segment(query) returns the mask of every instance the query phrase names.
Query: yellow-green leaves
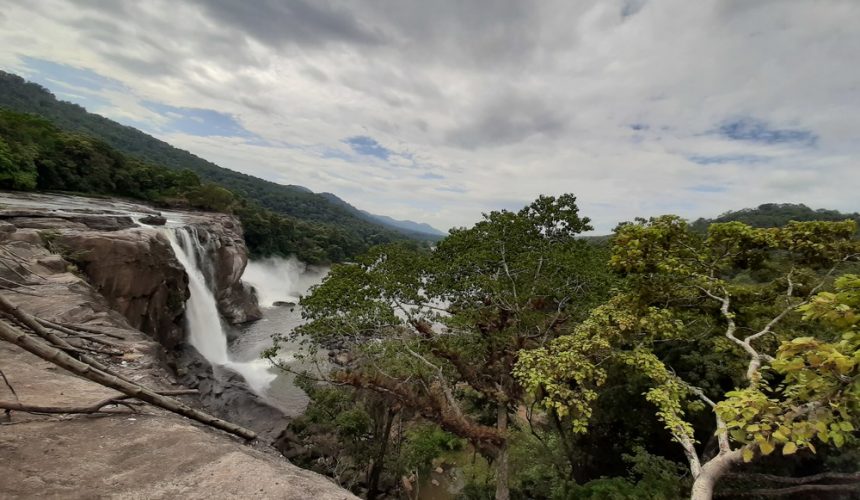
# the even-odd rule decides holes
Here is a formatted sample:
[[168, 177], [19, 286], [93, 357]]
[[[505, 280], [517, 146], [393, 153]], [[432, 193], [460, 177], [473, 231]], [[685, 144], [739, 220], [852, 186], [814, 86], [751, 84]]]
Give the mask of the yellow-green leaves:
[[787, 455], [794, 454], [797, 450], [797, 446], [796, 444], [792, 442], [788, 442], [783, 446], [783, 450], [782, 451], [783, 455]]

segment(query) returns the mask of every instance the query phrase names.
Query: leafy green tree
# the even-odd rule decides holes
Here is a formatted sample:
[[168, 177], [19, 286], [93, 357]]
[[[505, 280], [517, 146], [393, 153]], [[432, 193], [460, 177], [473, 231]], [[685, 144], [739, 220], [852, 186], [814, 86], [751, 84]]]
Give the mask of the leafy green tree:
[[[598, 308], [569, 334], [533, 351], [521, 353], [517, 374], [525, 386], [542, 394], [546, 407], [571, 416], [575, 431], [586, 432], [592, 406], [610, 365], [617, 364], [652, 381], [645, 398], [656, 407], [656, 416], [664, 424], [672, 439], [682, 447], [694, 479], [693, 499], [711, 498], [715, 485], [733, 464], [773, 453], [778, 447], [786, 456], [804, 448], [814, 451], [813, 440], [840, 445], [854, 426], [850, 409], [857, 408], [857, 345], [849, 331], [847, 340], [832, 329], [815, 330], [794, 318], [799, 307], [810, 317], [832, 317], [834, 308], [822, 310], [830, 295], [817, 295], [844, 263], [858, 256], [855, 222], [793, 222], [782, 228], [757, 229], [738, 222], [711, 225], [707, 237], [694, 233], [680, 218], [669, 216], [620, 226], [615, 237], [611, 266], [626, 278], [627, 287]], [[734, 371], [732, 378], [702, 388], [691, 382], [696, 373], [678, 371], [663, 354], [667, 344], [695, 346], [699, 350], [723, 353], [718, 363]], [[697, 433], [690, 415], [708, 410], [715, 422], [703, 435], [716, 432], [717, 448], [709, 461], [696, 449]], [[834, 310], [843, 311], [847, 307], [843, 300]], [[839, 288], [846, 294], [845, 278]]]
[[36, 187], [37, 174], [31, 158], [24, 155], [16, 155], [5, 141], [0, 136], [0, 186], [11, 189], [30, 190]]
[[565, 325], [578, 320], [606, 295], [609, 279], [602, 253], [576, 236], [590, 227], [586, 218], [580, 218], [573, 195], [542, 197], [518, 212], [495, 211], [471, 228], [456, 229], [429, 254], [401, 244], [377, 247], [353, 264], [335, 266], [324, 283], [302, 300], [303, 314], [310, 321], [296, 332], [309, 337], [315, 345], [351, 349], [351, 362], [330, 374], [336, 382], [389, 395], [403, 406], [467, 441], [496, 466], [496, 498], [508, 498], [508, 459], [509, 416], [522, 401], [523, 389], [511, 373], [521, 349], [541, 346], [564, 331]]

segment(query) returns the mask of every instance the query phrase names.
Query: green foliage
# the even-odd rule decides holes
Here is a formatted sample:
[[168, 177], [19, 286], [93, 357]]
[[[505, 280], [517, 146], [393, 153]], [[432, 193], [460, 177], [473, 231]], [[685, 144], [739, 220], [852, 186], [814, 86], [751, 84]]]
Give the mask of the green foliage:
[[435, 425], [426, 423], [417, 425], [407, 431], [402, 447], [402, 456], [401, 461], [403, 472], [416, 470], [420, 473], [424, 473], [433, 467], [435, 460], [449, 454], [463, 449], [465, 441], [452, 434], [444, 431]]
[[330, 376], [340, 383], [394, 398], [400, 406], [468, 442], [485, 457], [495, 457], [508, 438], [506, 428], [497, 426], [498, 413], [509, 414], [522, 402], [523, 390], [511, 372], [523, 347], [538, 347], [561, 334], [567, 325], [583, 318], [589, 309], [606, 297], [611, 281], [605, 265], [607, 254], [576, 236], [588, 228], [588, 220], [579, 216], [573, 195], [557, 197], [542, 197], [518, 212], [501, 211], [488, 214], [473, 227], [456, 229], [431, 252], [422, 252], [406, 244], [380, 245], [351, 263], [334, 266], [325, 281], [302, 299], [303, 315], [309, 321], [293, 333], [310, 340], [312, 347], [348, 349], [351, 362], [335, 368]]
[[[754, 228], [737, 221], [711, 225], [706, 236], [695, 233], [680, 217], [666, 216], [619, 226], [609, 264], [626, 280], [625, 288], [569, 333], [536, 350], [522, 354], [515, 372], [525, 386], [539, 397], [544, 406], [560, 414], [570, 414], [574, 432], [584, 432], [590, 420], [593, 400], [613, 365], [649, 380], [652, 386], [644, 394], [674, 440], [689, 448], [702, 433], [697, 426], [704, 401], [717, 400], [715, 413], [725, 424], [730, 437], [743, 448], [746, 461], [758, 452], [767, 456], [780, 446], [783, 454], [792, 454], [802, 447], [813, 450], [812, 438], [841, 445], [857, 425], [849, 418], [857, 413], [858, 398], [856, 376], [857, 345], [853, 330], [834, 335], [834, 327], [854, 329], [857, 282], [851, 276], [838, 279], [836, 293], [822, 293], [807, 302], [803, 297], [829, 284], [829, 277], [843, 261], [857, 254], [856, 222], [791, 222], [780, 228]], [[678, 352], [691, 359], [706, 360], [708, 351], [722, 353], [713, 362], [735, 370], [701, 388], [701, 369], [679, 370]], [[800, 303], [807, 319], [830, 319], [832, 323], [816, 332], [792, 311]]]
[[[775, 387], [760, 385], [727, 393], [727, 399], [717, 404], [717, 412], [727, 422], [728, 432], [734, 441], [751, 445], [750, 450], [758, 449], [761, 454], [768, 455], [780, 447], [784, 455], [790, 455], [802, 448], [815, 452], [814, 440], [840, 447], [854, 438], [860, 412], [860, 338], [856, 327], [860, 318], [857, 307], [860, 303], [860, 278], [856, 275], [845, 275], [836, 280], [836, 292], [822, 292], [800, 307], [806, 320], [816, 320], [841, 330], [841, 338], [834, 342], [823, 341], [814, 337], [799, 337], [782, 342], [770, 367], [780, 378]], [[745, 458], [752, 459], [752, 454], [748, 453]]]
[[714, 219], [708, 219], [700, 218], [691, 224], [691, 228], [698, 233], [705, 233], [712, 224], [737, 221], [752, 227], [765, 228], [786, 226], [790, 221], [808, 222], [813, 221], [840, 221], [848, 219], [852, 219], [860, 225], [860, 213], [844, 213], [834, 210], [820, 209], [814, 210], [802, 204], [774, 203], [767, 203], [757, 207], [727, 212]]

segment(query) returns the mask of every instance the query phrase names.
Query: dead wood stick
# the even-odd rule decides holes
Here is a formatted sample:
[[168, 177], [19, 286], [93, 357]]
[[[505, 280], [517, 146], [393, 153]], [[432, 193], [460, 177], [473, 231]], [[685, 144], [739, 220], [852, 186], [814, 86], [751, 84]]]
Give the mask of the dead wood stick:
[[34, 271], [33, 271], [31, 267], [27, 267], [27, 265], [32, 265], [31, 261], [19, 256], [11, 251], [7, 246], [3, 247], [0, 247], [0, 250], [11, 255], [10, 260], [20, 265], [26, 269], [29, 273], [34, 275], [44, 281], [48, 281], [47, 278]]
[[[114, 404], [117, 405], [123, 405], [133, 410], [125, 400], [130, 399], [134, 397], [124, 394], [116, 396], [104, 399], [92, 405], [72, 407], [64, 407], [42, 406], [26, 404], [19, 401], [4, 401], [0, 400], [0, 408], [7, 411], [18, 411], [32, 413], [55, 414], [87, 414], [100, 413], [103, 407]], [[195, 389], [183, 389], [177, 390], [156, 391], [156, 394], [164, 396], [195, 394], [200, 393]]]
[[0, 281], [3, 281], [17, 287], [21, 287], [36, 291], [36, 289], [30, 285], [24, 283], [20, 283], [6, 278], [0, 277]]
[[38, 318], [38, 321], [44, 325], [51, 327], [58, 326], [73, 330], [77, 330], [82, 332], [89, 333], [111, 337], [120, 340], [129, 340], [128, 337], [111, 332], [101, 330], [91, 327], [81, 325], [66, 323], [61, 323]]
[[125, 346], [106, 340], [102, 339], [93, 334], [85, 333], [82, 331], [77, 331], [58, 324], [47, 321], [40, 318], [34, 317], [37, 322], [46, 327], [74, 337], [78, 337], [97, 343], [118, 349], [123, 350]]
[[[21, 311], [19, 307], [8, 300], [7, 298], [0, 295], [0, 309], [12, 315], [17, 320], [38, 335], [58, 347], [65, 350], [80, 348], [80, 346], [75, 346], [51, 332], [47, 330], [38, 323], [33, 316]], [[81, 361], [92, 366], [97, 369], [109, 374], [113, 375], [129, 383], [134, 383], [134, 382], [116, 373], [94, 358], [84, 353], [78, 353], [77, 358]]]
[[36, 293], [23, 291], [18, 289], [20, 287], [11, 287], [8, 285], [4, 285], [0, 284], [0, 286], [4, 289], [18, 294], [31, 296], [36, 297], [42, 297], [44, 296]]
[[16, 411], [40, 414], [83, 414], [106, 413], [114, 413], [101, 410], [104, 407], [110, 405], [123, 405], [134, 411], [136, 410], [118, 398], [108, 398], [92, 405], [86, 406], [60, 407], [31, 405], [18, 402], [4, 401], [0, 401], [0, 409], [8, 411]]
[[250, 440], [256, 438], [256, 433], [250, 430], [223, 420], [195, 409], [175, 399], [159, 395], [154, 391], [138, 384], [132, 383], [100, 370], [89, 364], [83, 362], [42, 341], [31, 338], [25, 333], [10, 325], [4, 321], [0, 321], [0, 337], [21, 347], [31, 353], [55, 364], [75, 374], [100, 384], [117, 390], [125, 394], [164, 409]]
[[8, 269], [18, 276], [23, 280], [27, 280], [27, 278], [17, 270], [10, 265], [1, 257], [0, 258], [0, 264], [1, 264]]

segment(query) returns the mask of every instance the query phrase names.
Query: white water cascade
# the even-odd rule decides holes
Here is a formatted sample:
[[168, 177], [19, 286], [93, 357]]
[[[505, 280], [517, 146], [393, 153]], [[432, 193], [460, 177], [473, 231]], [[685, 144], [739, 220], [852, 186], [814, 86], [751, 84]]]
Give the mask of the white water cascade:
[[272, 372], [270, 362], [264, 358], [246, 362], [231, 361], [228, 349], [227, 336], [225, 332], [213, 293], [207, 284], [204, 272], [210, 271], [207, 252], [201, 244], [194, 228], [185, 227], [173, 229], [166, 229], [165, 233], [177, 258], [188, 274], [190, 295], [186, 305], [186, 319], [189, 342], [196, 349], [214, 366], [223, 366], [240, 374], [255, 393], [262, 395], [277, 375]]

